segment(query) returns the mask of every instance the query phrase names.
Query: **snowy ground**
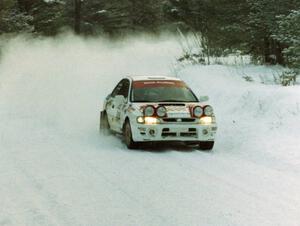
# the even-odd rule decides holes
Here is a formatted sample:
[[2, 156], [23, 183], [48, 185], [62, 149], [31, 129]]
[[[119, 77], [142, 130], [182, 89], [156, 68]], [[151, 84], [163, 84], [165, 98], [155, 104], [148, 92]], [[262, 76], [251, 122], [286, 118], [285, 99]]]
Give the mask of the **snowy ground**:
[[0, 225], [65, 225], [142, 226], [257, 225], [284, 225], [295, 226], [300, 224], [300, 86], [286, 87], [246, 82], [241, 75], [245, 71], [252, 76], [269, 73], [270, 68], [251, 66], [241, 68], [230, 66], [192, 66], [180, 71], [179, 76], [187, 82], [198, 94], [209, 95], [216, 112], [219, 126], [215, 149], [210, 153], [179, 147], [130, 151], [115, 137], [100, 137], [98, 133], [98, 114], [105, 96], [124, 74], [171, 74], [173, 57], [179, 52], [175, 41], [163, 38], [159, 40], [143, 39], [117, 43], [95, 40], [84, 40], [68, 37], [58, 40], [46, 40], [34, 41], [19, 39], [6, 44], [0, 67]]

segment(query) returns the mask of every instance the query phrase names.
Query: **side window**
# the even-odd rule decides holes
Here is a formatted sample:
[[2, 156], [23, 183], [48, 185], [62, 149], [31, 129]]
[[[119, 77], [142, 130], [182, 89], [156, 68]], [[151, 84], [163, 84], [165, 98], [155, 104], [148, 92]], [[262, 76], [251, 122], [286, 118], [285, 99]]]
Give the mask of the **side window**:
[[128, 96], [130, 83], [128, 79], [124, 79], [122, 83], [122, 86], [117, 95], [123, 95], [126, 99]]
[[123, 84], [123, 80], [121, 81], [120, 81], [116, 87], [114, 89], [111, 95], [112, 97], [116, 97], [114, 96], [118, 95], [119, 92], [122, 88]]
[[119, 83], [115, 88], [112, 93], [111, 96], [114, 97], [117, 95], [123, 95], [126, 99], [128, 96], [130, 83], [128, 79], [123, 79], [123, 80], [119, 82]]

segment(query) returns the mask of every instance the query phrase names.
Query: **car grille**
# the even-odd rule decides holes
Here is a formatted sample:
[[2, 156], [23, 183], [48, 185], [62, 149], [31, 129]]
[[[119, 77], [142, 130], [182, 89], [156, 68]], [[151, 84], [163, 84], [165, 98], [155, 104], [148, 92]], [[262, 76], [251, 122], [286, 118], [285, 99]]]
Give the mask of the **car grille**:
[[197, 130], [194, 128], [189, 128], [187, 132], [173, 132], [169, 130], [171, 129], [167, 128], [164, 128], [162, 131], [161, 137], [162, 136], [163, 138], [170, 137], [197, 137]]
[[165, 123], [192, 123], [196, 121], [196, 119], [192, 118], [164, 118], [161, 120]]

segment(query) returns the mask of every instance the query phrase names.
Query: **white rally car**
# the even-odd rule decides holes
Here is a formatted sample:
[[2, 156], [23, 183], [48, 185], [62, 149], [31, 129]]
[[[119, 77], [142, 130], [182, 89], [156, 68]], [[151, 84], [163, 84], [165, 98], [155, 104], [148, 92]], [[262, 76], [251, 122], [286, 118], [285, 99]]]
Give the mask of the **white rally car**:
[[201, 149], [206, 150], [210, 150], [214, 147], [214, 142], [217, 126], [213, 108], [209, 105], [200, 103], [207, 101], [208, 97], [204, 96], [198, 99], [188, 86], [184, 82], [179, 79], [171, 77], [155, 77], [135, 76], [125, 78], [120, 81], [111, 94], [107, 96], [104, 105], [100, 118], [100, 132], [104, 134], [111, 132], [122, 134], [124, 138], [125, 143], [129, 149], [137, 148], [141, 144], [146, 142], [177, 141], [183, 142], [187, 144], [196, 145]]

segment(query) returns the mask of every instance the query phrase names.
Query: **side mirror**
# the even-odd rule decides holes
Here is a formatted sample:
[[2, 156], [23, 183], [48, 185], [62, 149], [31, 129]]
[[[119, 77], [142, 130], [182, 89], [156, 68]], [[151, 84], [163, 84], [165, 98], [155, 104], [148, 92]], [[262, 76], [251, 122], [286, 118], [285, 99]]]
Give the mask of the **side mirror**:
[[117, 103], [125, 103], [127, 101], [125, 97], [122, 95], [116, 95], [114, 98]]
[[207, 96], [200, 96], [199, 98], [199, 102], [207, 102], [209, 99], [209, 97]]

